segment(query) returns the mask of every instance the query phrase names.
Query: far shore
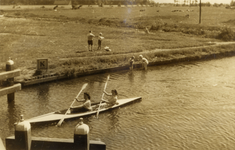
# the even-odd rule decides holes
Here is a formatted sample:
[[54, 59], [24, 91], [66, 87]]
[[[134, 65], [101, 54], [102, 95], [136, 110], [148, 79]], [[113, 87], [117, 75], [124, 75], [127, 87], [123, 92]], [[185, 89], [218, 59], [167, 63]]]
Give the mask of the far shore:
[[[60, 6], [56, 12], [49, 6], [33, 6], [20, 6], [20, 8], [14, 9], [10, 6], [5, 6], [1, 7], [2, 16], [0, 18], [0, 35], [1, 41], [0, 50], [0, 71], [5, 71], [5, 64], [10, 56], [15, 63], [15, 67], [21, 70], [21, 76], [15, 78], [16, 82], [27, 82], [46, 77], [55, 76], [62, 78], [69, 78], [78, 77], [84, 75], [121, 70], [129, 70], [129, 58], [135, 55], [135, 68], [139, 68], [141, 63], [139, 56], [140, 54], [149, 60], [149, 66], [196, 60], [205, 60], [214, 58], [229, 57], [234, 55], [235, 50], [233, 25], [234, 19], [233, 11], [222, 8], [205, 7], [203, 20], [201, 25], [194, 21], [198, 16], [198, 12], [197, 7], [145, 7], [144, 13], [140, 12], [141, 8], [137, 7], [125, 8], [112, 8], [106, 7], [94, 9], [85, 6], [79, 10], [72, 10], [67, 6]], [[87, 34], [90, 29], [96, 36], [101, 32], [105, 38], [102, 44], [102, 49], [97, 51], [97, 37], [93, 40], [95, 44], [92, 52], [88, 51], [87, 42]], [[49, 68], [47, 72], [36, 70], [38, 57], [48, 59], [49, 63]], [[172, 11], [178, 9], [182, 9], [181, 13], [176, 13]], [[107, 45], [112, 51], [103, 50]], [[145, 31], [146, 26], [150, 32], [148, 35]], [[185, 17], [186, 12], [191, 17]], [[218, 16], [218, 20], [213, 19]], [[231, 27], [227, 29], [227, 25]], [[220, 11], [224, 12], [222, 15]]]

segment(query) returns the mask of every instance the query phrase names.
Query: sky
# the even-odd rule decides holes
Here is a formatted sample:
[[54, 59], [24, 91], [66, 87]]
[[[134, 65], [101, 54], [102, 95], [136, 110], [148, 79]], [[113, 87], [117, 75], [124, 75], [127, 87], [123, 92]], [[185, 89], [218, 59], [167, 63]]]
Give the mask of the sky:
[[[216, 3], [220, 3], [218, 4], [222, 3], [226, 4], [230, 4], [231, 0], [201, 0], [202, 3], [209, 2], [212, 4]], [[164, 3], [174, 3], [174, 0], [154, 0], [155, 2]]]

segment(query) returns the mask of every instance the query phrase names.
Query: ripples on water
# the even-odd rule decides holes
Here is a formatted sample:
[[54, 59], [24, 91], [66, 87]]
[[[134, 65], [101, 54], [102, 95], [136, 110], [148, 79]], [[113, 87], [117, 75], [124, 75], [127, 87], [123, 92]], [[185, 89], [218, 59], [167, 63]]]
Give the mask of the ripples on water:
[[[223, 59], [203, 62], [193, 62], [167, 66], [163, 66], [149, 67], [148, 71], [136, 70], [132, 72], [125, 71], [116, 73], [112, 73], [107, 88], [108, 93], [113, 89], [117, 89], [119, 94], [119, 98], [142, 96], [142, 100], [108, 112], [101, 113], [98, 120], [94, 116], [85, 117], [84, 122], [90, 126], [90, 139], [99, 138], [107, 144], [107, 150], [138, 150], [142, 149], [146, 150], [165, 149], [174, 150], [183, 149], [187, 150], [196, 149], [196, 150], [207, 149], [219, 150], [224, 149], [229, 149], [233, 150], [235, 147], [235, 138], [234, 134], [235, 122], [235, 103], [234, 99], [235, 87], [235, 73], [234, 58]], [[14, 122], [16, 122], [20, 114], [24, 114], [25, 118], [29, 118], [54, 111], [66, 108], [70, 105], [84, 83], [89, 83], [85, 91], [90, 92], [93, 101], [99, 101], [103, 90], [105, 81], [108, 74], [101, 74], [74, 79], [28, 87], [16, 93], [16, 100], [14, 104], [8, 105], [5, 96], [0, 97], [1, 110], [0, 129], [2, 138], [12, 135], [14, 131]], [[73, 138], [73, 130], [79, 119], [72, 119], [64, 122], [62, 127], [58, 128], [51, 124], [32, 125], [32, 135], [37, 136], [57, 138]]]

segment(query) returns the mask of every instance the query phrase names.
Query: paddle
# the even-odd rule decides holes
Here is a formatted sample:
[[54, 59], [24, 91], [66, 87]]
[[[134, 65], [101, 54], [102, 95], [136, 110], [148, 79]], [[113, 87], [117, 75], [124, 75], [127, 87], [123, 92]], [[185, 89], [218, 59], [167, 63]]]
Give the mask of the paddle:
[[72, 108], [72, 106], [80, 94], [81, 94], [82, 90], [84, 90], [88, 84], [89, 83], [85, 83], [82, 87], [80, 91], [76, 97], [73, 101], [69, 108], [68, 109], [65, 114], [63, 118], [61, 118], [61, 119], [56, 126], [61, 126], [61, 125], [63, 122], [65, 118], [65, 117], [69, 111], [70, 109], [71, 106]]
[[[101, 104], [104, 96], [104, 92], [102, 95], [102, 97], [97, 111], [96, 117], [97, 115], [97, 119], [99, 114]], [[104, 89], [105, 90], [109, 79], [110, 75], [108, 75], [107, 78]]]

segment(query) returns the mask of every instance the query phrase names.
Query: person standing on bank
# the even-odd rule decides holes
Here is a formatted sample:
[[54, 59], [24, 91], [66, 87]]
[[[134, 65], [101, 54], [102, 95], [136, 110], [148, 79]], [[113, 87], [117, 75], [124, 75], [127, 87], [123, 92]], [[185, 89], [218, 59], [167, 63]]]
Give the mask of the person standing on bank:
[[98, 37], [98, 46], [97, 50], [100, 50], [101, 49], [101, 45], [102, 41], [104, 38], [102, 35], [102, 33], [100, 33]]
[[149, 62], [148, 61], [147, 59], [142, 56], [144, 55], [139, 55], [140, 59], [141, 57], [142, 64], [142, 68], [146, 70], [147, 70], [147, 66]]
[[133, 56], [129, 59], [130, 69], [131, 70], [133, 70], [133, 66], [135, 57]]
[[88, 38], [88, 50], [91, 51], [92, 51], [93, 43], [93, 39], [95, 36], [96, 35], [92, 34], [92, 31], [89, 31]]

